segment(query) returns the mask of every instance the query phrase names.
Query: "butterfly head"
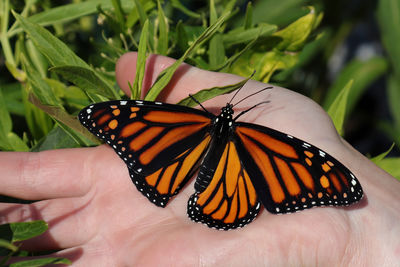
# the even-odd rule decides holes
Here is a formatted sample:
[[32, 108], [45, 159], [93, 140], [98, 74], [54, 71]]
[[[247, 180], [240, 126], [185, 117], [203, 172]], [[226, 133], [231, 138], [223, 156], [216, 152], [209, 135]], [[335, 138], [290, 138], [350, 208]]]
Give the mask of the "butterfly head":
[[227, 103], [226, 106], [221, 108], [221, 113], [222, 117], [228, 118], [228, 119], [232, 118], [233, 113], [234, 113], [233, 109], [233, 105], [229, 103]]
[[217, 137], [225, 137], [227, 132], [231, 127], [233, 123], [233, 105], [229, 103], [224, 107], [222, 108], [220, 113], [214, 120], [214, 126], [215, 124], [214, 132], [214, 134], [215, 132]]

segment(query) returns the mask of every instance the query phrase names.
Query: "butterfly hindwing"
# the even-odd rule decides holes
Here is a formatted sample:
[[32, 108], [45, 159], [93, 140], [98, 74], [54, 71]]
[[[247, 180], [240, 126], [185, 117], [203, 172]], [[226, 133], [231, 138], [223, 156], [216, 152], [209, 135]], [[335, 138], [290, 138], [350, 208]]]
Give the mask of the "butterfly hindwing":
[[193, 174], [197, 167], [200, 160], [207, 148], [210, 140], [209, 129], [212, 117], [205, 112], [180, 106], [146, 101], [110, 101], [88, 106], [80, 112], [79, 118], [83, 125], [94, 134], [108, 143], [127, 164], [132, 181], [137, 187], [150, 201], [159, 206], [165, 206], [171, 196], [177, 193]]
[[220, 229], [226, 230], [244, 226], [250, 222], [257, 216], [260, 206], [255, 189], [247, 173], [244, 169], [240, 161], [235, 144], [231, 141], [227, 141], [225, 145], [219, 143], [215, 146], [211, 145], [200, 168], [198, 176], [196, 180], [195, 187], [196, 192], [190, 198], [188, 204], [188, 215], [194, 221], [206, 224], [210, 227]]
[[361, 186], [353, 174], [342, 164], [324, 151], [297, 138], [263, 126], [238, 121], [235, 125], [235, 135], [237, 139], [239, 155], [256, 189], [259, 198], [267, 210], [273, 213], [287, 213], [310, 208], [314, 206], [337, 205], [347, 205], [359, 201], [363, 195]]

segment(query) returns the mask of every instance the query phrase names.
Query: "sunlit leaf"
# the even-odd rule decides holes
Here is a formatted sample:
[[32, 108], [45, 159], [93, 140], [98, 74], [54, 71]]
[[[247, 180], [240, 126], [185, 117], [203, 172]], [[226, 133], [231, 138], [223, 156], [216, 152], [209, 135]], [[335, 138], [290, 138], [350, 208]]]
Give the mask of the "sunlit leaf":
[[330, 116], [336, 128], [340, 135], [343, 135], [343, 125], [346, 113], [346, 108], [348, 100], [348, 97], [352, 87], [353, 81], [354, 80], [350, 80], [341, 91], [339, 94], [327, 110], [327, 112]]

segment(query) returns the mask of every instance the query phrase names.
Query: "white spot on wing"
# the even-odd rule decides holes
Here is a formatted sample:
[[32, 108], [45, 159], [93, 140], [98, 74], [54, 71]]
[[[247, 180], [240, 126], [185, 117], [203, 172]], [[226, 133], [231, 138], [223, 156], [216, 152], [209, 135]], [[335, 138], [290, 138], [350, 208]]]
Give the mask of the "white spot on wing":
[[303, 147], [307, 148], [311, 147], [311, 145], [305, 142], [303, 142]]
[[127, 101], [120, 101], [121, 106], [122, 105], [126, 105], [127, 103]]

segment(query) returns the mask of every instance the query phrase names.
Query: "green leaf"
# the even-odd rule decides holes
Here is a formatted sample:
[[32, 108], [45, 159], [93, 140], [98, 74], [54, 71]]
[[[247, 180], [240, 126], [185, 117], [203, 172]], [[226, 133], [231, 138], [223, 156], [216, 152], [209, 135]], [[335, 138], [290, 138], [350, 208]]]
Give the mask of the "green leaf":
[[154, 101], [163, 88], [168, 84], [176, 70], [180, 65], [191, 53], [199, 45], [210, 38], [219, 28], [229, 15], [229, 13], [226, 13], [220, 17], [214, 24], [209, 26], [193, 43], [185, 52], [183, 56], [176, 61], [170, 66], [160, 73], [155, 82], [146, 95], [145, 100]]
[[11, 118], [6, 106], [5, 100], [3, 96], [3, 91], [1, 87], [0, 88], [0, 135], [4, 135], [4, 136], [12, 130], [12, 123]]
[[[13, 255], [17, 252], [19, 248], [10, 242], [11, 238], [10, 239], [11, 234], [9, 230], [9, 235], [7, 236], [2, 236], [5, 238], [0, 238], [0, 266], [5, 266], [5, 265]], [[3, 226], [0, 226], [0, 230], [2, 227]]]
[[277, 27], [278, 26], [269, 24], [262, 23], [258, 26], [253, 28], [248, 29], [244, 29], [243, 27], [236, 28], [233, 30], [223, 35], [223, 39], [224, 45], [228, 47], [234, 45], [243, 43], [247, 43], [259, 37], [265, 37], [269, 36], [274, 33], [277, 29]]
[[394, 124], [397, 129], [400, 129], [400, 75], [397, 79], [393, 74], [388, 77], [387, 82], [388, 87], [387, 90], [389, 106], [392, 115], [394, 120]]
[[[282, 25], [286, 25], [295, 19], [307, 13], [307, 10], [300, 8], [310, 3], [303, 0], [286, 0], [282, 1], [272, 0], [265, 0], [261, 1], [255, 1], [253, 11], [253, 23], [265, 22], [273, 24]], [[243, 25], [243, 19], [237, 21], [236, 25]]]
[[5, 237], [8, 241], [12, 242], [23, 241], [40, 235], [47, 231], [48, 227], [47, 223], [41, 220], [36, 221], [24, 222], [19, 222], [4, 224], [0, 225], [0, 236]]
[[59, 127], [68, 135], [69, 135], [74, 142], [80, 144], [80, 146], [95, 146], [101, 144], [101, 141], [93, 136], [87, 129], [83, 129], [80, 127], [81, 125], [77, 126], [78, 123], [77, 123], [73, 125], [75, 127], [70, 127], [70, 126], [60, 121], [56, 120]]
[[[221, 65], [214, 67], [216, 68], [211, 68], [210, 70], [214, 71], [218, 71], [222, 70], [226, 68], [230, 68], [233, 63], [241, 57], [244, 53], [250, 49], [251, 49], [258, 39], [259, 38], [256, 38], [245, 46], [244, 48], [236, 53], [228, 59], [224, 61]], [[226, 72], [230, 72], [232, 71], [228, 71]]]
[[400, 42], [400, 2], [397, 0], [379, 0], [378, 3], [377, 14], [378, 20], [380, 27], [383, 43], [389, 55], [388, 58], [391, 61], [397, 77], [400, 77], [400, 50], [398, 45]]
[[40, 73], [41, 77], [46, 77], [46, 73], [48, 68], [48, 63], [47, 61], [39, 51], [35, 47], [30, 39], [28, 39], [25, 43], [25, 44], [30, 61], [32, 62], [35, 69]]
[[33, 42], [41, 53], [46, 56], [48, 60], [53, 66], [66, 65], [71, 65], [85, 67], [90, 67], [81, 59], [65, 44], [41, 26], [25, 18], [14, 12], [13, 11], [14, 16], [20, 24], [22, 28], [26, 31]]
[[9, 250], [13, 252], [16, 252], [18, 249], [19, 248], [8, 241], [3, 239], [0, 239], [0, 248], [4, 248]]
[[11, 82], [13, 83], [3, 84], [0, 87], [0, 89], [2, 92], [4, 99], [6, 99], [5, 104], [8, 111], [11, 114], [22, 116], [26, 115], [25, 114], [24, 108], [21, 99], [22, 101], [22, 84], [17, 82]]
[[119, 99], [118, 95], [115, 91], [109, 84], [99, 77], [99, 76], [96, 72], [89, 68], [81, 67], [79, 66], [65, 65], [63, 66], [59, 66], [50, 68], [50, 70], [55, 72], [63, 76], [67, 80], [73, 83], [80, 88], [86, 92], [92, 94], [96, 94], [107, 98], [107, 100], [114, 99]]
[[210, 40], [208, 54], [209, 52], [209, 68], [213, 69], [224, 64], [226, 59], [225, 58], [225, 50], [222, 38], [222, 34], [218, 32], [214, 34]]
[[353, 80], [350, 80], [341, 91], [334, 101], [329, 107], [327, 110], [327, 112], [330, 116], [336, 128], [340, 135], [343, 135], [343, 125], [346, 113], [346, 108], [349, 94], [351, 90], [353, 84]]
[[26, 79], [26, 73], [17, 68], [16, 66], [7, 61], [6, 60], [5, 64], [8, 70], [16, 80], [21, 81], [25, 81]]
[[25, 59], [25, 56], [22, 56], [22, 61], [23, 67], [25, 71], [27, 74], [27, 80], [30, 85], [31, 85], [33, 93], [36, 95], [42, 104], [50, 106], [56, 106], [60, 107], [62, 106], [60, 102], [56, 97], [52, 89], [43, 78], [40, 74], [35, 67], [31, 66], [29, 62]]
[[56, 126], [42, 139], [29, 151], [33, 152], [37, 152], [41, 151], [58, 149], [67, 148], [79, 147], [80, 145], [79, 141], [78, 141], [70, 136], [69, 134], [65, 132], [63, 128]]
[[209, 9], [210, 15], [209, 20], [210, 18], [209, 24], [212, 25], [218, 18], [217, 12], [216, 11], [215, 2], [214, 0], [210, 0], [209, 2], [209, 6], [210, 10]]
[[253, 13], [252, 2], [248, 2], [247, 4], [245, 17], [244, 22], [244, 29], [246, 30], [250, 28], [252, 28], [253, 24]]
[[395, 143], [392, 143], [391, 147], [386, 151], [370, 159], [370, 160], [376, 164], [377, 164], [382, 160], [391, 152], [395, 145]]
[[255, 79], [263, 82], [268, 83], [273, 73], [278, 70], [292, 68], [298, 61], [298, 53], [288, 53], [276, 50], [274, 50], [267, 52], [254, 52], [250, 50], [246, 52], [232, 65], [231, 72], [240, 76], [248, 76], [252, 74], [255, 69]]
[[182, 22], [183, 21], [178, 21], [176, 28], [176, 39], [178, 47], [183, 51], [185, 51], [187, 48], [188, 50], [189, 42], [188, 36], [185, 30], [184, 25]]
[[160, 3], [160, 0], [157, 0], [158, 12], [158, 35], [157, 50], [157, 54], [163, 55], [167, 55], [168, 45], [168, 29], [167, 18], [166, 18]]
[[348, 101], [346, 113], [350, 113], [361, 96], [368, 86], [386, 72], [388, 65], [385, 59], [381, 57], [374, 57], [366, 61], [354, 60], [352, 61], [342, 70], [332, 86], [329, 89], [325, 100], [323, 106], [326, 111], [340, 92], [345, 86], [349, 80], [354, 80], [353, 86], [348, 98]]
[[309, 10], [310, 10], [308, 14], [298, 19], [283, 29], [273, 34], [273, 37], [281, 38], [281, 40], [276, 46], [275, 44], [275, 49], [282, 51], [286, 51], [297, 52], [301, 50], [304, 46], [310, 34], [315, 27], [317, 19], [316, 13], [314, 8], [310, 7]]
[[184, 6], [181, 4], [179, 0], [172, 0], [171, 3], [172, 6], [177, 9], [184, 13], [186, 15], [193, 18], [197, 18], [197, 19], [201, 17], [201, 15], [188, 9]]
[[6, 134], [6, 143], [1, 142], [0, 144], [0, 148], [4, 150], [13, 151], [29, 151], [29, 149], [25, 142], [16, 134], [14, 132], [10, 132]]
[[[53, 66], [76, 66], [88, 69], [90, 69], [90, 66], [80, 58], [65, 44], [53, 35], [48, 31], [39, 25], [31, 22], [27, 19], [13, 12], [14, 16], [21, 25], [22, 28], [26, 31], [37, 48], [47, 59]], [[96, 95], [88, 94], [94, 102], [100, 102], [103, 100]], [[98, 79], [102, 79], [100, 75]]]
[[[198, 92], [192, 95], [193, 97], [201, 103], [207, 100], [211, 99], [215, 97], [223, 94], [227, 94], [244, 86], [246, 83], [251, 77], [251, 76], [235, 84], [219, 87], [214, 87], [206, 89], [201, 90]], [[182, 105], [192, 107], [198, 105], [191, 97], [187, 97], [177, 103], [178, 105]]]
[[[128, 29], [133, 27], [137, 22], [140, 18], [140, 15], [137, 8], [136, 9], [136, 5], [130, 12], [126, 21], [126, 28]], [[143, 10], [140, 12], [144, 12], [145, 13], [141, 15], [145, 17], [146, 17], [146, 12], [154, 9], [155, 8], [155, 4], [151, 1], [147, 1], [143, 3], [142, 4], [140, 8]], [[131, 0], [128, 0], [130, 3], [135, 2]]]
[[[100, 6], [104, 10], [109, 10], [113, 8], [111, 1], [107, 0], [92, 0], [88, 1], [81, 1], [83, 2], [69, 4], [51, 8], [44, 11], [28, 17], [31, 22], [39, 24], [43, 26], [53, 25], [59, 23], [63, 23], [92, 14], [97, 12], [97, 7]], [[17, 33], [21, 32], [22, 29], [16, 25], [13, 25], [8, 34], [9, 38]], [[122, 7], [125, 9], [132, 9], [134, 6], [131, 0], [122, 0]]]
[[385, 158], [376, 163], [377, 165], [386, 171], [397, 179], [400, 180], [400, 167], [399, 169], [400, 163], [400, 157], [395, 157], [397, 158]]
[[330, 41], [330, 35], [323, 32], [316, 36], [315, 40], [309, 41], [299, 53], [298, 56], [298, 60], [294, 66], [290, 68], [285, 69], [279, 73], [275, 74], [273, 78], [275, 83], [284, 83], [290, 79], [295, 71], [308, 64], [314, 59], [317, 54], [323, 50], [326, 45], [326, 43]]
[[[61, 128], [63, 124], [69, 126], [62, 128], [66, 131], [70, 131], [72, 136], [75, 140], [81, 144], [85, 144], [86, 146], [90, 144], [99, 144], [99, 140], [89, 133], [88, 135], [88, 131], [78, 122], [77, 118], [70, 115], [63, 109], [58, 107], [51, 107], [41, 104], [39, 100], [33, 94], [29, 94], [29, 99], [34, 105], [42, 110], [46, 113], [53, 117], [60, 124]], [[88, 138], [90, 141], [90, 143], [87, 142], [83, 139], [79, 138], [75, 138], [77, 133]]]
[[141, 95], [142, 85], [145, 72], [146, 60], [147, 56], [146, 52], [147, 48], [147, 42], [149, 33], [148, 30], [148, 25], [149, 23], [147, 19], [142, 29], [140, 39], [138, 50], [137, 64], [136, 67], [135, 79], [132, 87], [131, 88], [131, 99], [139, 99]]
[[62, 99], [66, 103], [65, 106], [67, 109], [71, 108], [74, 110], [79, 110], [88, 105], [88, 98], [86, 93], [80, 88], [76, 86], [72, 85], [67, 85], [59, 80], [51, 79], [47, 78], [45, 79], [48, 85], [53, 89], [54, 93], [58, 99]]
[[21, 241], [29, 239], [37, 236], [40, 235], [46, 231], [47, 231], [48, 227], [47, 223], [43, 221], [39, 220], [38, 221], [24, 222], [10, 223], [10, 227], [13, 233], [13, 237], [12, 242]]
[[[54, 123], [50, 116], [49, 116], [29, 101], [28, 96], [30, 94], [34, 95], [31, 88], [28, 83], [28, 86], [22, 91], [23, 95], [22, 101], [24, 105], [25, 119], [27, 123], [30, 133], [33, 137], [34, 142], [35, 141], [39, 140], [49, 132], [53, 127]], [[38, 103], [42, 103], [35, 95]], [[51, 106], [46, 106], [49, 107]]]
[[13, 263], [8, 266], [13, 267], [35, 267], [46, 266], [56, 264], [71, 264], [73, 263], [69, 260], [65, 258], [48, 257], [50, 258], [45, 258], [26, 260], [22, 261]]
[[139, 0], [134, 0], [133, 2], [135, 3], [136, 7], [135, 9], [139, 16], [140, 23], [142, 26], [143, 27], [146, 21], [147, 19], [148, 21], [148, 17], [145, 10], [143, 6]]
[[111, 0], [113, 7], [114, 13], [116, 17], [116, 19], [119, 24], [122, 30], [125, 23], [125, 16], [121, 5], [121, 1], [119, 0]]
[[7, 36], [7, 32], [9, 21], [9, 16], [10, 4], [9, 0], [5, 0], [7, 1], [1, 1], [0, 4], [0, 42], [2, 49], [2, 57], [4, 57], [5, 58], [1, 61], [6, 62], [11, 66], [16, 66], [16, 60], [14, 59], [13, 52], [11, 47], [9, 38]]

